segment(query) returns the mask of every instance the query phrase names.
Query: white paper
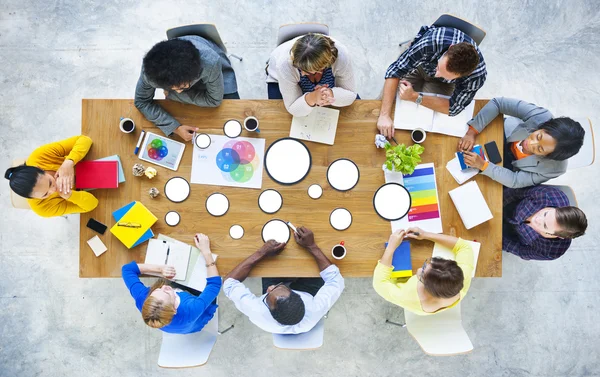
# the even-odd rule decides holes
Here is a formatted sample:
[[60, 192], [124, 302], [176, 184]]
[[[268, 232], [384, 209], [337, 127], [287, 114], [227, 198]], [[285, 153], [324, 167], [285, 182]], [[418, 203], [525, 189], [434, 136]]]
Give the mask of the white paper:
[[147, 247], [145, 260], [144, 264], [164, 265], [167, 258], [168, 243], [164, 241], [156, 239], [150, 239]]
[[468, 180], [478, 174], [478, 169], [472, 168], [468, 168], [464, 170], [461, 170], [460, 161], [459, 163], [458, 157], [454, 158], [447, 163], [446, 167], [458, 184], [461, 185]]
[[480, 189], [475, 181], [471, 181], [450, 191], [449, 194], [467, 230], [470, 229], [493, 218], [493, 216]]
[[290, 137], [324, 144], [333, 145], [335, 138], [339, 116], [339, 110], [321, 107], [315, 107], [308, 116], [301, 117], [295, 116], [293, 117], [290, 132]]
[[88, 244], [93, 251], [96, 256], [97, 257], [98, 257], [104, 253], [107, 249], [106, 247], [99, 237], [97, 235], [87, 241]]
[[[438, 257], [450, 260], [455, 260], [455, 255], [452, 250], [440, 244], [436, 243], [435, 242], [433, 250], [432, 257]], [[473, 264], [474, 268], [473, 270], [472, 277], [475, 277], [476, 270], [477, 268], [478, 258], [480, 251], [481, 245], [479, 242], [469, 241], [465, 241], [470, 243], [473, 250], [474, 256], [474, 260]]]
[[[191, 275], [186, 286], [202, 292], [205, 288], [207, 283], [207, 272], [206, 261], [204, 257], [201, 252], [197, 249], [199, 253], [197, 260]], [[216, 263], [218, 256], [216, 254], [212, 254], [213, 259]]]
[[468, 129], [468, 125], [467, 122], [471, 120], [473, 116], [475, 101], [472, 101], [465, 109], [455, 116], [450, 117], [449, 115], [437, 112], [434, 113], [432, 128], [433, 132], [459, 137], [463, 137], [466, 133]]
[[190, 183], [199, 184], [260, 189], [262, 184], [265, 139], [240, 137], [232, 139], [222, 135], [211, 135], [212, 144], [207, 149], [193, 148], [192, 165]]
[[394, 117], [394, 125], [395, 129], [413, 130], [416, 128], [421, 128], [427, 131], [431, 131], [434, 115], [434, 111], [424, 106], [415, 104], [417, 103], [402, 100], [397, 96]]

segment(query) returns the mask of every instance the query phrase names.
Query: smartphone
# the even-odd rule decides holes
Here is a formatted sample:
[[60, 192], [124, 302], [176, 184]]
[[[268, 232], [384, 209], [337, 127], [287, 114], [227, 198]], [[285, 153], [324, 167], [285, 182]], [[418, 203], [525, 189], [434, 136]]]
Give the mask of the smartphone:
[[103, 224], [92, 218], [90, 218], [86, 226], [91, 229], [103, 235], [107, 229], [107, 226]]
[[502, 160], [502, 159], [495, 141], [491, 141], [493, 142], [486, 143], [484, 146], [490, 162], [497, 164], [503, 161]]

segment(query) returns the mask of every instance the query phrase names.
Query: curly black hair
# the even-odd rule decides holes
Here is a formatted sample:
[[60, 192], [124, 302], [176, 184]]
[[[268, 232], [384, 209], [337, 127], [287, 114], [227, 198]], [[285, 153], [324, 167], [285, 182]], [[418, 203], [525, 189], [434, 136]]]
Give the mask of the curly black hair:
[[199, 75], [200, 71], [200, 54], [192, 42], [185, 40], [175, 39], [160, 42], [153, 46], [151, 50], [146, 54], [143, 60], [144, 71], [148, 78], [162, 88], [170, 88], [189, 83], [196, 79]]
[[283, 325], [294, 325], [299, 323], [304, 318], [305, 312], [305, 306], [300, 296], [295, 292], [291, 291], [288, 297], [277, 297], [275, 308], [269, 310], [276, 321]]

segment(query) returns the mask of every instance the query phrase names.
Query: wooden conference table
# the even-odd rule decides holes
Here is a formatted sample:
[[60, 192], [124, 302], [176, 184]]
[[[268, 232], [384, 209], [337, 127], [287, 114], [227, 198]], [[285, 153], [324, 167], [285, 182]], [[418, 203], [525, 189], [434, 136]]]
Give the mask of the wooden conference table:
[[[190, 181], [193, 145], [188, 143], [178, 171], [172, 171], [140, 160], [133, 154], [141, 129], [161, 134], [135, 107], [132, 100], [83, 100], [82, 104], [82, 133], [93, 138], [93, 145], [85, 159], [93, 159], [118, 154], [123, 162], [126, 180], [118, 189], [93, 191], [99, 200], [98, 208], [89, 213], [81, 214], [80, 233], [80, 277], [120, 277], [122, 265], [134, 260], [144, 262], [147, 242], [129, 250], [108, 231], [100, 237], [109, 250], [97, 258], [85, 242], [97, 234], [86, 227], [89, 218], [93, 218], [111, 227], [116, 224], [111, 215], [113, 211], [135, 200], [141, 201], [159, 219], [152, 228], [156, 236], [161, 233], [193, 245], [194, 233], [199, 232], [209, 235], [213, 253], [219, 254], [218, 267], [222, 277], [262, 245], [261, 229], [268, 220], [276, 218], [290, 221], [297, 226], [303, 225], [313, 230], [317, 244], [331, 260], [331, 247], [343, 240], [348, 250], [347, 257], [336, 263], [345, 277], [370, 277], [391, 232], [390, 223], [379, 217], [374, 210], [372, 200], [376, 189], [385, 183], [382, 168], [386, 153], [373, 144], [381, 101], [359, 100], [349, 107], [341, 109], [335, 144], [331, 146], [305, 141], [312, 155], [312, 168], [304, 180], [292, 186], [278, 185], [263, 172], [262, 190], [192, 184], [190, 197], [182, 203], [172, 203], [164, 195], [164, 186], [169, 178], [179, 175]], [[493, 214], [493, 219], [470, 230], [466, 230], [447, 192], [459, 186], [444, 166], [453, 157], [459, 138], [429, 133], [424, 144], [423, 163], [434, 162], [444, 233], [482, 242], [476, 275], [483, 277], [500, 277], [502, 272], [501, 236], [502, 232], [502, 186], [487, 177], [479, 175], [475, 178]], [[205, 133], [223, 135], [223, 123], [229, 119], [242, 119], [253, 114], [259, 119], [261, 133], [255, 134], [244, 131], [241, 136], [266, 138], [265, 151], [274, 140], [288, 136], [292, 117], [285, 109], [282, 100], [224, 100], [219, 108], [204, 108], [167, 101], [158, 102], [183, 124], [197, 126]], [[252, 270], [251, 276], [289, 277], [319, 276], [316, 264], [308, 253], [291, 240], [279, 256], [265, 260]], [[338, 192], [328, 185], [326, 175], [328, 164], [341, 157], [352, 159], [360, 168], [360, 180], [355, 188], [347, 192]], [[273, 215], [264, 214], [258, 207], [258, 197], [263, 189], [275, 188], [283, 195], [283, 207]], [[213, 217], [206, 212], [205, 200], [212, 192], [223, 192], [230, 201], [230, 210], [223, 217]], [[353, 215], [352, 225], [345, 231], [334, 230], [329, 223], [330, 212], [337, 207], [346, 207]], [[428, 241], [411, 241], [413, 272], [432, 254], [433, 243]], [[499, 117], [478, 136], [479, 145], [494, 139], [503, 152], [503, 122]], [[137, 162], [156, 167], [158, 174], [154, 179], [132, 176], [132, 165]], [[118, 125], [121, 117], [131, 117], [137, 124], [133, 134], [122, 134]], [[324, 189], [323, 196], [316, 201], [308, 197], [306, 188], [313, 183], [319, 183]], [[166, 226], [164, 216], [171, 209], [181, 214], [181, 223], [175, 227]], [[234, 241], [229, 235], [229, 227], [239, 223], [245, 230], [244, 238]], [[411, 144], [410, 132], [397, 130], [395, 137], [399, 143]], [[157, 187], [162, 194], [152, 200], [147, 193], [150, 187]], [[488, 101], [477, 101], [475, 108], [476, 113]]]

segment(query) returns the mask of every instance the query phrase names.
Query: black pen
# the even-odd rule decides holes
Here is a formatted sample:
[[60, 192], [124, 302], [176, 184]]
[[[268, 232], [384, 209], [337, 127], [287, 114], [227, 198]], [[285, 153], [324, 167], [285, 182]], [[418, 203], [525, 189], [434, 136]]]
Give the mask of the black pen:
[[392, 136], [393, 137], [391, 137], [394, 142], [398, 145], [399, 145], [396, 139]]

